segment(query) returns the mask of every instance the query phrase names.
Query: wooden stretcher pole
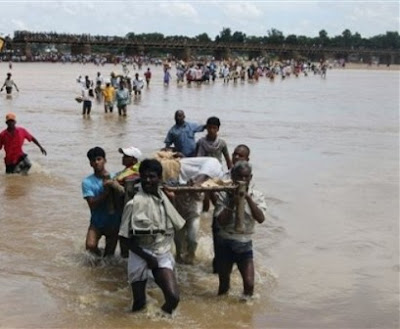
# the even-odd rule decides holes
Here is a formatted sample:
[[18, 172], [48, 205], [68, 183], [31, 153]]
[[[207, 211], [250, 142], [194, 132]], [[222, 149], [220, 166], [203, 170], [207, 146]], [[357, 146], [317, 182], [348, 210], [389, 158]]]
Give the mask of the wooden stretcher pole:
[[244, 212], [245, 204], [246, 186], [246, 182], [240, 181], [238, 183], [238, 188], [236, 192], [236, 200], [237, 204], [235, 205], [236, 207], [235, 231], [238, 233], [243, 233], [244, 231]]

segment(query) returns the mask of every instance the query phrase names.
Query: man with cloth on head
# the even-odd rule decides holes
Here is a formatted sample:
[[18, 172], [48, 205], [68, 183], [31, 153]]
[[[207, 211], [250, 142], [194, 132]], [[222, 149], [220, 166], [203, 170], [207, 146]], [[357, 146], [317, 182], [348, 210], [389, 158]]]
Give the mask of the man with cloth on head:
[[29, 133], [25, 128], [21, 127], [16, 127], [16, 115], [13, 113], [8, 113], [5, 120], [7, 125], [7, 129], [3, 130], [0, 134], [0, 151], [4, 147], [6, 155], [4, 161], [5, 159], [6, 170], [6, 174], [17, 173], [27, 173], [31, 167], [31, 163], [28, 158], [27, 154], [23, 152], [22, 148], [25, 139], [36, 144], [39, 148], [43, 155], [47, 155], [46, 151], [41, 145], [36, 138]]
[[179, 214], [160, 187], [163, 169], [160, 163], [154, 159], [147, 159], [141, 162], [139, 170], [141, 178], [141, 190], [135, 194], [134, 198], [127, 203], [124, 209], [119, 235], [125, 240], [125, 244], [129, 247], [128, 272], [128, 279], [131, 285], [133, 297], [132, 312], [138, 311], [144, 308], [146, 304], [146, 283], [151, 269], [156, 283], [162, 290], [165, 300], [161, 310], [171, 314], [179, 302], [179, 292], [175, 275], [173, 270], [175, 263], [171, 250], [174, 235], [174, 231], [180, 230], [184, 225], [184, 220]]

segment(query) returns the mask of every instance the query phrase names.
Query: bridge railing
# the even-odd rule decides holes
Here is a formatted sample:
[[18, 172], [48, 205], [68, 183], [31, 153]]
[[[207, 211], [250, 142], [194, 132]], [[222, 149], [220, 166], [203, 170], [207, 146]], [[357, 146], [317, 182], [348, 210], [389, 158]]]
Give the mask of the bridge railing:
[[320, 45], [300, 45], [278, 44], [244, 42], [240, 43], [212, 42], [204, 42], [184, 39], [176, 40], [169, 38], [166, 40], [154, 40], [132, 39], [116, 36], [104, 36], [85, 34], [78, 35], [72, 34], [61, 34], [53, 32], [45, 33], [40, 32], [36, 33], [27, 31], [15, 31], [12, 43], [19, 44], [19, 43], [76, 44], [107, 45], [122, 46], [126, 46], [163, 49], [184, 48], [220, 50], [227, 49], [239, 51], [264, 51], [285, 52], [298, 51], [304, 53], [317, 53], [321, 52], [342, 53], [367, 53], [371, 54], [375, 53], [396, 55], [400, 55], [400, 51], [395, 49], [375, 49], [359, 47], [328, 47]]

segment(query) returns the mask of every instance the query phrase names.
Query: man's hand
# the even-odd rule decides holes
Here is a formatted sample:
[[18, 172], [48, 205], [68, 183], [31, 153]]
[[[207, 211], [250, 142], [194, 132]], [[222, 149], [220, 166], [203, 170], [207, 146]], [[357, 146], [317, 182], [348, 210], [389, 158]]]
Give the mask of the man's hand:
[[42, 154], [46, 156], [47, 154], [46, 150], [42, 147], [40, 147], [40, 150]]
[[149, 268], [149, 269], [153, 270], [157, 268], [158, 268], [158, 262], [156, 257], [150, 255], [146, 261]]
[[175, 152], [173, 155], [174, 158], [184, 158], [185, 156], [183, 153], [179, 152]]
[[173, 191], [169, 191], [168, 188], [164, 188], [163, 191], [168, 198], [171, 202], [175, 200], [175, 193]]

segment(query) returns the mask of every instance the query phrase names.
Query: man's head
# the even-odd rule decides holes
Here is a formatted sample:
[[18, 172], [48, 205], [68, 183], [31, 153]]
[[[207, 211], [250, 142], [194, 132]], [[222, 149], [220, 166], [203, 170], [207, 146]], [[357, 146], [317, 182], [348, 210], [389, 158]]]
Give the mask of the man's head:
[[247, 183], [247, 185], [249, 184], [252, 178], [252, 166], [246, 161], [237, 161], [231, 170], [231, 177], [233, 181], [234, 182], [243, 181]]
[[119, 88], [121, 89], [124, 89], [124, 84], [125, 86], [124, 80], [123, 82], [122, 78], [119, 84]]
[[220, 121], [218, 117], [213, 116], [213, 117], [208, 118], [206, 124], [207, 133], [208, 137], [214, 138], [217, 136], [220, 126]]
[[11, 73], [7, 73], [7, 77], [10, 78], [12, 74]]
[[139, 169], [141, 180], [141, 185], [144, 192], [151, 194], [158, 195], [158, 187], [162, 180], [162, 165], [158, 160], [154, 159], [146, 159], [142, 161]]
[[135, 75], [136, 79], [140, 76], [139, 75], [137, 72]]
[[245, 161], [249, 162], [250, 158], [249, 159], [250, 151], [250, 150], [248, 146], [243, 144], [239, 144], [241, 145], [236, 146], [232, 154], [232, 162], [234, 166], [236, 162], [241, 161]]
[[175, 113], [175, 121], [177, 125], [182, 125], [184, 122], [185, 116], [184, 111], [180, 110], [177, 110]]
[[14, 113], [10, 112], [6, 114], [5, 121], [7, 125], [8, 129], [13, 129], [15, 127], [16, 121], [16, 115]]
[[122, 160], [122, 164], [127, 168], [132, 166], [139, 162], [142, 157], [142, 153], [138, 148], [131, 146], [132, 147], [123, 148], [119, 148], [118, 152], [119, 151], [122, 155], [123, 154]]
[[87, 156], [89, 160], [91, 166], [94, 170], [96, 172], [101, 172], [104, 170], [106, 161], [106, 155], [104, 149], [100, 148], [102, 147], [97, 147], [92, 148], [87, 152]]

